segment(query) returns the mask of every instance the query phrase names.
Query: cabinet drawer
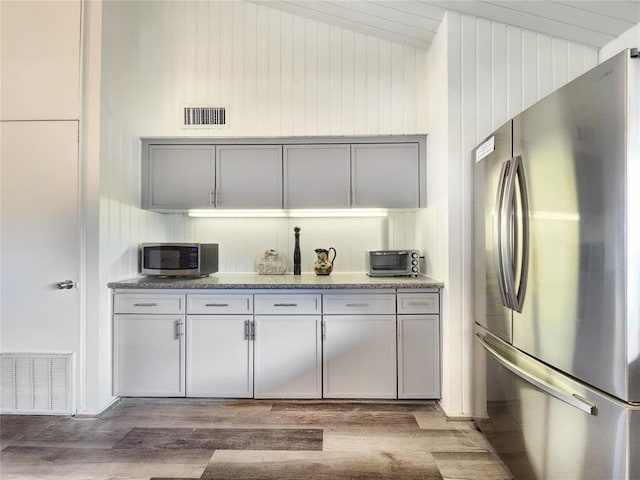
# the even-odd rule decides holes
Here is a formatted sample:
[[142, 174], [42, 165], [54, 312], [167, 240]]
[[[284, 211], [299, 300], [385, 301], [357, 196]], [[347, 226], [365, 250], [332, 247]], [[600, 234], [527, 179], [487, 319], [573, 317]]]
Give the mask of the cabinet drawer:
[[396, 294], [358, 294], [350, 295], [336, 294], [334, 295], [323, 295], [323, 313], [328, 314], [396, 314]]
[[183, 314], [185, 311], [185, 295], [161, 294], [162, 295], [144, 294], [114, 294], [114, 313], [130, 313], [135, 314], [139, 313], [152, 314]]
[[202, 295], [194, 294], [192, 295], [187, 295], [187, 312], [190, 314], [247, 314], [253, 312], [253, 300], [252, 295]]
[[255, 295], [255, 313], [258, 314], [313, 314], [320, 313], [321, 302], [320, 295], [307, 294], [295, 295], [297, 294], [277, 295], [272, 295], [266, 294], [264, 295]]
[[403, 294], [399, 293], [397, 296], [398, 314], [435, 314], [439, 313], [439, 293], [409, 293]]

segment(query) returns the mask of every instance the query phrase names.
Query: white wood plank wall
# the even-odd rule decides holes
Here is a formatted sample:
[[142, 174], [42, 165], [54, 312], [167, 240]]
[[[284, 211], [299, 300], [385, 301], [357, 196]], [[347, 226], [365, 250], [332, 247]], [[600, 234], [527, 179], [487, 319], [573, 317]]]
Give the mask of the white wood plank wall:
[[109, 281], [137, 276], [137, 245], [144, 241], [160, 241], [174, 239], [181, 234], [181, 217], [174, 215], [164, 215], [140, 209], [140, 168], [139, 125], [143, 118], [140, 114], [139, 90], [141, 86], [136, 75], [140, 58], [136, 28], [140, 18], [139, 2], [115, 2], [104, 2], [103, 17], [103, 61], [101, 93], [102, 101], [101, 135], [100, 208], [100, 268], [103, 284]]
[[[247, 136], [367, 135], [424, 133], [424, 126], [419, 124], [418, 86], [418, 61], [427, 54], [423, 51], [254, 4], [235, 1], [141, 2], [138, 28], [140, 41], [139, 74], [142, 115], [139, 135]], [[181, 129], [181, 107], [185, 105], [228, 106], [229, 125], [223, 128], [201, 129]]]
[[[268, 247], [290, 251], [293, 225], [278, 219], [264, 219], [258, 223], [264, 227], [256, 230], [254, 220], [187, 219], [180, 215], [161, 215], [139, 210], [140, 167], [138, 138], [142, 136], [279, 136], [408, 134], [426, 131], [419, 119], [418, 78], [418, 63], [425, 60], [426, 52], [249, 3], [209, 1], [105, 2], [104, 16], [103, 112], [102, 185], [101, 214], [102, 270], [108, 272], [106, 282], [137, 275], [137, 244], [143, 241], [183, 240], [221, 241], [221, 271], [253, 271], [254, 256]], [[311, 248], [335, 246], [341, 252], [336, 271], [362, 271], [364, 248], [389, 248], [389, 221], [370, 218], [332, 221], [305, 219], [305, 238]], [[207, 129], [182, 129], [181, 109], [185, 104], [229, 107], [229, 127]], [[403, 222], [400, 230], [392, 235], [395, 243], [413, 245], [414, 232]]]
[[[473, 264], [471, 244], [472, 234], [472, 172], [471, 150], [496, 128], [535, 102], [597, 64], [599, 52], [592, 48], [483, 19], [448, 12], [430, 50], [427, 65], [430, 76], [435, 77], [441, 90], [443, 77], [448, 87], [440, 95], [447, 100], [428, 101], [430, 139], [428, 189], [428, 208], [419, 216], [425, 250], [430, 260], [428, 274], [444, 281], [446, 287], [443, 293], [443, 404], [448, 414], [454, 416], [469, 415], [472, 411], [473, 298], [472, 294]], [[447, 112], [446, 127], [439, 119], [443, 111]]]
[[333, 247], [338, 251], [333, 272], [363, 272], [365, 267], [365, 250], [388, 248], [388, 224], [390, 220], [386, 218], [219, 218], [201, 219], [189, 218], [185, 223], [185, 241], [211, 242], [220, 244], [220, 272], [255, 273], [255, 259], [269, 249], [276, 249], [285, 256], [288, 262], [288, 272], [292, 273], [293, 267], [294, 234], [293, 229], [296, 225], [301, 228], [300, 239], [303, 273], [312, 273], [316, 258], [315, 249]]

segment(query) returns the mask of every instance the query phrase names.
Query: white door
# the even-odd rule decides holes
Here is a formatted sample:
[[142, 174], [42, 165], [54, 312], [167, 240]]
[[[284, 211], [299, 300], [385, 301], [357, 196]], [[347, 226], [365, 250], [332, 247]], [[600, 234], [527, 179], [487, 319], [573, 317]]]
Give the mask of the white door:
[[1, 352], [79, 352], [79, 294], [77, 288], [59, 289], [57, 284], [64, 281], [77, 282], [79, 278], [79, 180], [78, 121], [36, 121], [30, 122], [0, 122], [1, 200], [0, 230], [1, 290]]
[[250, 339], [251, 315], [189, 315], [187, 319], [187, 397], [215, 397], [248, 398], [253, 397], [253, 343]]
[[276, 315], [272, 316], [255, 316], [255, 398], [322, 398], [321, 344], [320, 339], [321, 319], [319, 315]]

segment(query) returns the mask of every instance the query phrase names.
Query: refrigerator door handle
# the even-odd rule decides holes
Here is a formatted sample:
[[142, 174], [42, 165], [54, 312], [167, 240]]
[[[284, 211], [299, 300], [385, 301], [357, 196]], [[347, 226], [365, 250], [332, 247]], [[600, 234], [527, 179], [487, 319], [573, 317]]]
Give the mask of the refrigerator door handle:
[[[516, 156], [510, 160], [510, 167], [507, 177], [501, 212], [501, 216], [504, 220], [502, 224], [502, 263], [504, 267], [506, 294], [510, 307], [518, 312], [522, 312], [526, 288], [529, 248], [528, 197], [524, 175], [524, 170], [521, 156]], [[520, 265], [516, 264], [517, 251], [520, 244], [520, 237], [516, 219], [516, 182], [518, 182], [520, 196], [522, 231], [522, 252], [520, 256]], [[518, 266], [520, 267], [520, 284], [516, 287], [516, 275]]]
[[[529, 257], [530, 244], [529, 241], [529, 213], [528, 192], [523, 162], [521, 156], [516, 156], [514, 161], [520, 196], [520, 203], [522, 246], [522, 252], [520, 256], [520, 278], [518, 287], [515, 295], [513, 307], [517, 312], [521, 313], [523, 309], [526, 292], [528, 275]], [[515, 283], [513, 286], [515, 291]]]
[[513, 373], [521, 378], [525, 381], [535, 386], [546, 393], [586, 413], [593, 416], [597, 415], [597, 406], [575, 393], [567, 392], [540, 379], [534, 376], [504, 357], [485, 340], [482, 335], [475, 333], [484, 348], [488, 352], [501, 364]]
[[508, 298], [505, 280], [505, 271], [503, 261], [503, 250], [504, 232], [505, 232], [502, 212], [504, 200], [505, 187], [509, 169], [510, 160], [503, 162], [501, 169], [496, 198], [494, 212], [494, 247], [498, 285], [502, 303], [505, 307], [512, 308]]

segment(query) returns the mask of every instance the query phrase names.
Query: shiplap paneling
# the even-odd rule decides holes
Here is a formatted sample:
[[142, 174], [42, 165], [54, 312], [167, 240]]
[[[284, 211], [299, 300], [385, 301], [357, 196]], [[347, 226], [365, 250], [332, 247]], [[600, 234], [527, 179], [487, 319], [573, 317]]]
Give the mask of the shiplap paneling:
[[[103, 65], [110, 65], [103, 69], [101, 134], [100, 217], [100, 263], [101, 281], [103, 285], [110, 281], [133, 277], [138, 274], [137, 246], [140, 242], [178, 239], [181, 234], [181, 217], [174, 215], [164, 215], [140, 209], [140, 153], [138, 129], [143, 118], [140, 111], [139, 92], [140, 84], [132, 73], [137, 71], [139, 64], [144, 65], [157, 60], [158, 56], [147, 58], [139, 55], [139, 44], [136, 27], [140, 13], [137, 2], [105, 2], [103, 12]], [[101, 312], [109, 314], [107, 293], [102, 296], [102, 302], [107, 302]], [[162, 79], [171, 79], [170, 72], [164, 72]], [[145, 85], [153, 90], [158, 91], [155, 85]], [[162, 19], [154, 16], [161, 26]]]
[[[109, 119], [109, 149], [121, 149], [127, 133], [114, 131], [122, 121], [128, 122], [137, 136], [325, 136], [398, 134], [423, 133], [425, 125], [419, 118], [419, 111], [425, 109], [419, 98], [418, 64], [427, 56], [414, 48], [250, 3], [249, 2], [138, 2], [132, 12], [131, 23], [114, 42], [113, 54], [126, 43], [139, 46], [129, 61], [114, 59], [116, 68], [109, 63], [111, 71], [108, 102], [126, 98], [131, 105], [111, 105], [122, 117]], [[158, 216], [135, 209], [131, 212], [112, 198], [125, 190], [129, 191], [127, 205], [137, 205], [139, 174], [136, 154], [114, 155], [111, 151], [105, 188], [110, 200], [105, 208], [110, 224], [116, 227], [110, 241], [119, 260], [111, 265], [112, 276], [134, 274], [134, 250], [130, 244], [126, 254], [122, 254], [125, 243], [150, 239], [180, 239], [204, 242], [217, 240], [221, 245], [220, 270], [228, 272], [253, 272], [255, 255], [267, 248], [279, 248], [286, 238], [286, 251], [292, 250], [288, 233], [294, 226], [280, 219], [264, 219], [257, 222], [264, 228], [255, 229], [256, 219], [185, 219], [174, 216]], [[306, 238], [315, 248], [333, 246], [342, 252], [335, 271], [363, 271], [364, 249], [389, 248], [389, 221], [378, 219], [362, 218], [353, 220], [305, 220], [308, 225]], [[181, 106], [186, 105], [228, 106], [229, 126], [221, 128], [182, 129], [180, 123]], [[403, 226], [397, 233], [391, 233], [394, 243], [414, 248], [415, 232]], [[127, 72], [139, 71], [135, 88], [122, 84]], [[146, 226], [141, 232], [131, 228], [139, 217]], [[125, 178], [120, 178], [125, 165], [132, 165]], [[361, 239], [362, 232], [368, 232], [366, 246]], [[125, 6], [116, 12], [124, 15]], [[315, 224], [327, 226], [318, 230]]]
[[[288, 273], [292, 272], [294, 241], [293, 227], [297, 226], [301, 228], [300, 241], [302, 255], [302, 273], [312, 273], [316, 258], [315, 249], [333, 247], [338, 251], [333, 272], [363, 272], [365, 268], [365, 250], [389, 248], [390, 244], [389, 234], [391, 218], [215, 218], [203, 219], [188, 218], [184, 224], [184, 241], [191, 241], [219, 243], [219, 272], [229, 272], [250, 273], [255, 272], [255, 259], [267, 249], [276, 249], [286, 257], [288, 262]], [[410, 222], [405, 218], [397, 218], [398, 226], [394, 235], [393, 242], [399, 245], [415, 245], [415, 222]]]
[[[427, 274], [444, 281], [446, 286], [443, 292], [443, 406], [449, 415], [469, 415], [472, 411], [473, 296], [472, 219], [472, 171], [471, 151], [481, 140], [510, 118], [585, 71], [596, 65], [598, 55], [595, 49], [495, 22], [448, 12], [431, 48], [427, 64], [432, 86], [446, 84], [446, 92], [441, 92], [428, 103], [429, 159], [430, 163], [427, 180], [428, 208], [418, 216], [427, 264]], [[443, 110], [447, 112], [446, 123], [440, 121]]]
[[[189, 135], [200, 136], [282, 136], [408, 134], [419, 133], [417, 94], [417, 63], [424, 52], [414, 48], [254, 4], [242, 2], [159, 2], [151, 1], [138, 4], [140, 77], [141, 136]], [[196, 129], [180, 129], [180, 109], [183, 104], [229, 106], [229, 126], [224, 128]]]

